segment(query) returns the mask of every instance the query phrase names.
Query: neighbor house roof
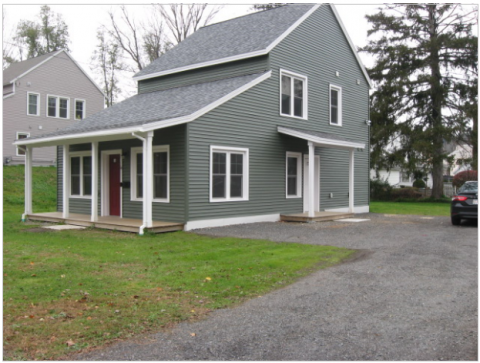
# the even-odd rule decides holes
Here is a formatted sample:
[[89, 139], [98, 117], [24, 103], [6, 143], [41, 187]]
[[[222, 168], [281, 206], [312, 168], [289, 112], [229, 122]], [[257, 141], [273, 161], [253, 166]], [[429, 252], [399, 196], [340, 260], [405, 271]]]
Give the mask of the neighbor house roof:
[[201, 28], [136, 74], [133, 79], [138, 80], [204, 66], [260, 55], [266, 54], [319, 6], [312, 4], [306, 5], [294, 5], [284, 6], [251, 14]]
[[60, 53], [64, 52], [88, 79], [92, 82], [99, 91], [105, 96], [103, 91], [83, 69], [71, 56], [67, 51], [62, 49], [39, 56], [38, 57], [30, 58], [24, 61], [11, 63], [8, 68], [3, 71], [3, 86], [10, 84], [26, 75], [38, 67], [52, 59]]
[[51, 141], [82, 138], [89, 136], [107, 136], [113, 134], [122, 134], [134, 132], [143, 132], [184, 123], [191, 121], [266, 79], [272, 75], [270, 71], [266, 72], [236, 77], [209, 82], [196, 84], [154, 92], [138, 94], [95, 114], [70, 126], [52, 133], [16, 141], [18, 145], [39, 143], [43, 140]]

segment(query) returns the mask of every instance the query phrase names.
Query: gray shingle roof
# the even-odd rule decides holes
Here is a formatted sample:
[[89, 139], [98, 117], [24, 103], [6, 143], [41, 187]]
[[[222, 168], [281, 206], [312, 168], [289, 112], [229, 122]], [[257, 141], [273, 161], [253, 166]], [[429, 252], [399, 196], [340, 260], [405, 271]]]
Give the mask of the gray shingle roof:
[[294, 5], [284, 6], [270, 10], [259, 12], [201, 28], [169, 51], [161, 56], [133, 77], [138, 77], [196, 64], [240, 55], [257, 51], [264, 50], [315, 5], [309, 4], [307, 5]]
[[28, 140], [45, 138], [49, 137], [74, 134], [144, 125], [150, 123], [191, 115], [263, 75], [268, 72], [236, 77], [210, 82], [191, 85], [148, 93], [138, 94], [84, 119], [70, 126], [52, 133], [30, 138]]
[[3, 85], [9, 84], [12, 80], [21, 75], [53, 55], [59, 51], [55, 51], [37, 57], [31, 58], [21, 62], [12, 63], [8, 68], [3, 71]]

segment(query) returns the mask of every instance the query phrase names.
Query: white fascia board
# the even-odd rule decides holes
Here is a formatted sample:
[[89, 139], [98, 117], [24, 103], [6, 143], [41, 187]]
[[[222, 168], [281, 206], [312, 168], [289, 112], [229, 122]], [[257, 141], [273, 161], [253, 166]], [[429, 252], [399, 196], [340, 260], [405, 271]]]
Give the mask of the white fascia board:
[[59, 50], [58, 52], [54, 53], [54, 54], [43, 61], [34, 66], [22, 74], [13, 79], [10, 83], [14, 83], [17, 80], [21, 78], [34, 70], [50, 60], [56, 56], [60, 53], [66, 51], [64, 50]]
[[33, 146], [48, 143], [56, 143], [59, 145], [67, 143], [75, 143], [75, 140], [86, 138], [96, 138], [107, 137], [116, 135], [129, 134], [133, 132], [146, 132], [190, 122], [201, 116], [258, 84], [271, 77], [272, 72], [269, 71], [223, 97], [195, 112], [189, 115], [176, 118], [158, 121], [142, 125], [131, 127], [106, 130], [102, 130], [90, 132], [62, 135], [38, 139], [24, 139], [15, 141], [13, 144], [18, 146], [21, 145], [31, 145]]
[[347, 141], [323, 138], [304, 133], [282, 127], [278, 127], [278, 132], [291, 136], [296, 137], [312, 142], [317, 146], [326, 147], [331, 147], [340, 148], [353, 149], [357, 148], [362, 149], [366, 148], [364, 143], [359, 143]]
[[370, 88], [373, 88], [373, 85], [364, 65], [359, 56], [355, 46], [348, 33], [344, 25], [336, 8], [332, 2], [330, 5], [333, 12], [346, 38], [357, 61], [365, 77]]
[[314, 6], [293, 24], [283, 33], [270, 44], [267, 48], [247, 53], [237, 55], [200, 63], [198, 63], [186, 66], [148, 74], [143, 76], [133, 77], [134, 82], [175, 73], [196, 69], [216, 65], [240, 60], [268, 54], [273, 48], [277, 45], [294, 30], [307, 18], [322, 5], [318, 4]]
[[172, 119], [155, 122], [143, 125], [141, 129], [144, 131], [148, 131], [172, 126], [185, 123], [190, 122], [194, 120], [219, 106], [237, 96], [256, 85], [271, 77], [272, 71], [268, 71], [268, 72], [237, 89], [221, 98], [197, 111], [190, 115], [180, 117]]

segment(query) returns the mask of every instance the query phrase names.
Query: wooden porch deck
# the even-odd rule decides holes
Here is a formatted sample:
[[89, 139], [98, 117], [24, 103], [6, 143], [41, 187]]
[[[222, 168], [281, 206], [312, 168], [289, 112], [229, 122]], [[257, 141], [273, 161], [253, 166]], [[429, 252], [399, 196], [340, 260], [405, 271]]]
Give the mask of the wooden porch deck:
[[[27, 216], [27, 219], [35, 221], [39, 221], [57, 223], [63, 223], [73, 225], [106, 229], [138, 233], [139, 229], [142, 224], [142, 220], [138, 219], [134, 219], [122, 218], [114, 216], [99, 216], [97, 222], [91, 222], [90, 215], [82, 214], [70, 213], [69, 218], [64, 219], [61, 212], [49, 212], [47, 213], [34, 213]], [[145, 231], [156, 233], [176, 231], [183, 230], [184, 226], [182, 223], [154, 221], [152, 227], [145, 228]]]
[[353, 213], [343, 212], [327, 212], [324, 211], [320, 212], [315, 212], [315, 217], [309, 217], [308, 212], [292, 214], [285, 214], [280, 216], [280, 221], [291, 222], [322, 222], [331, 221], [339, 219], [350, 218], [355, 215]]

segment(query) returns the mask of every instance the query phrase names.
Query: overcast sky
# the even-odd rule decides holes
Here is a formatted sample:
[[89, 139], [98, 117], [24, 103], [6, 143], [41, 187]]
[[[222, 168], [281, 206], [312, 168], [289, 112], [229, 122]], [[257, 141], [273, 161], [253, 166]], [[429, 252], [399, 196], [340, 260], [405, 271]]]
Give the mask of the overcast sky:
[[[98, 28], [102, 25], [109, 25], [109, 19], [107, 13], [109, 9], [115, 8], [116, 2], [106, 0], [103, 5], [89, 5], [80, 3], [76, 5], [63, 5], [59, 2], [50, 3], [51, 9], [56, 13], [61, 14], [69, 29], [71, 54], [78, 63], [91, 75], [90, 60], [97, 42], [96, 33]], [[375, 13], [380, 4], [360, 5], [343, 4], [337, 3], [336, 7], [345, 26], [355, 46], [361, 46], [366, 45], [368, 25], [364, 15]], [[38, 21], [38, 16], [42, 2], [34, 0], [27, 5], [17, 3], [3, 4], [3, 11], [6, 12], [4, 41], [10, 41], [17, 25], [20, 20], [27, 20]], [[250, 13], [251, 4], [230, 3], [229, 5], [224, 5], [212, 22], [218, 22]], [[131, 9], [142, 15], [148, 3], [144, 5], [130, 1]], [[125, 84], [124, 89], [129, 89], [130, 96], [134, 91], [126, 84], [132, 86], [131, 75], [126, 75], [121, 83]], [[365, 65], [370, 66], [371, 60], [364, 55], [360, 54]]]

